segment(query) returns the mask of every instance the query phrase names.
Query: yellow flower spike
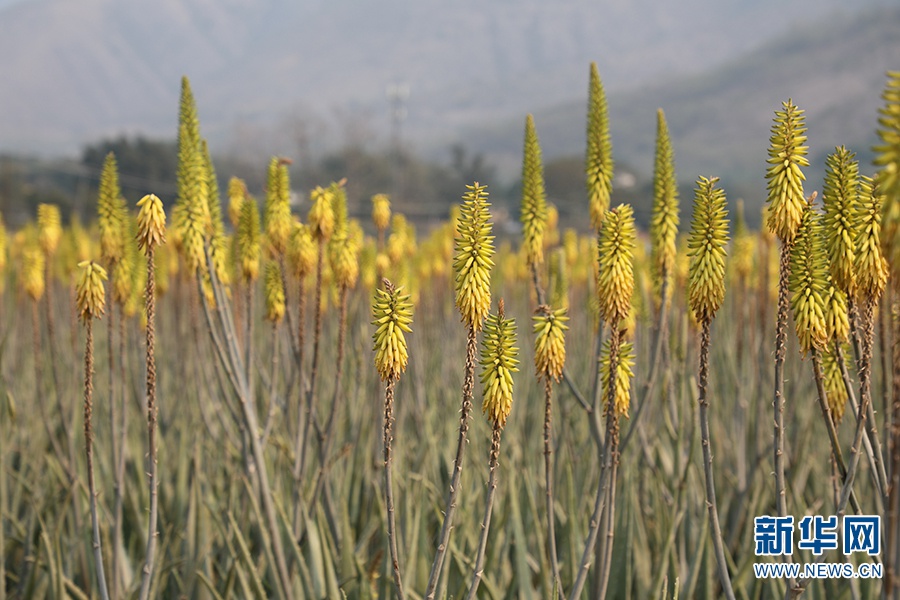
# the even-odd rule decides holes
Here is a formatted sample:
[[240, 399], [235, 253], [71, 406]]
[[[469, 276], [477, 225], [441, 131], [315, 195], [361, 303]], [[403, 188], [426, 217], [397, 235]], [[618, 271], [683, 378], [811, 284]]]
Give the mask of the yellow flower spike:
[[539, 377], [551, 378], [559, 382], [566, 359], [565, 333], [569, 328], [566, 324], [569, 319], [566, 308], [553, 310], [547, 305], [538, 308], [538, 314], [533, 317], [533, 332], [535, 336], [534, 362]]
[[804, 176], [800, 167], [810, 166], [807, 158], [808, 146], [803, 145], [806, 141], [803, 111], [797, 108], [790, 99], [782, 104], [783, 110], [777, 111], [771, 130], [768, 164], [770, 165], [766, 171], [768, 216], [766, 222], [768, 229], [786, 243], [792, 243], [801, 222], [806, 203], [803, 188]]
[[328, 245], [328, 259], [338, 288], [348, 289], [355, 286], [359, 275], [359, 252], [360, 248], [356, 232], [351, 236], [351, 229], [347, 214], [346, 195], [342, 184], [333, 184], [331, 188], [332, 198], [332, 209], [335, 216], [335, 225], [333, 233]]
[[86, 261], [78, 264], [81, 271], [76, 288], [76, 305], [79, 316], [84, 322], [94, 318], [100, 318], [104, 312], [105, 302], [105, 291], [103, 282], [107, 279], [107, 272], [99, 265], [91, 261]]
[[218, 180], [210, 154], [207, 142], [204, 138], [201, 142], [201, 151], [203, 166], [203, 175], [207, 185], [207, 209], [208, 217], [207, 221], [210, 259], [219, 282], [225, 286], [230, 285], [230, 277], [228, 249], [229, 245], [225, 230], [218, 184]]
[[697, 321], [701, 322], [712, 319], [724, 300], [725, 292], [725, 268], [726, 246], [729, 239], [725, 192], [715, 186], [719, 178], [707, 178], [700, 176], [695, 191], [691, 229], [688, 239], [689, 273], [688, 291], [690, 308]]
[[312, 273], [316, 266], [318, 250], [308, 227], [300, 223], [294, 223], [293, 230], [289, 239], [287, 251], [288, 264], [294, 275], [298, 278], [302, 278]]
[[591, 63], [590, 70], [586, 158], [585, 159], [586, 181], [589, 200], [589, 208], [592, 227], [599, 231], [610, 204], [614, 166], [609, 128], [607, 103], [604, 90], [598, 72], [596, 63]]
[[270, 261], [266, 263], [265, 280], [266, 319], [273, 323], [280, 323], [284, 316], [285, 312], [285, 294], [282, 282], [282, 275], [279, 267], [277, 263]]
[[22, 250], [22, 269], [21, 274], [23, 287], [27, 294], [35, 301], [39, 301], [42, 297], [45, 290], [45, 279], [44, 275], [45, 267], [45, 256], [38, 243], [31, 242]]
[[389, 195], [384, 194], [376, 194], [371, 198], [372, 204], [372, 221], [376, 228], [380, 232], [386, 230], [390, 224], [391, 214], [391, 207]]
[[533, 116], [529, 114], [526, 118], [524, 141], [524, 152], [522, 168], [522, 182], [521, 219], [523, 230], [523, 244], [529, 266], [539, 265], [543, 263], [544, 234], [547, 227], [548, 213], [544, 183], [540, 144], [536, 133]]
[[841, 367], [837, 356], [833, 349], [830, 348], [822, 353], [823, 382], [826, 392], [827, 403], [835, 425], [840, 424], [845, 412], [848, 399], [847, 390], [842, 375]]
[[597, 293], [600, 317], [606, 322], [611, 324], [625, 318], [630, 310], [634, 288], [634, 252], [636, 241], [636, 233], [632, 207], [625, 203], [607, 211], [598, 239], [598, 262]]
[[413, 306], [409, 295], [402, 293], [403, 288], [393, 286], [389, 281], [384, 279], [384, 289], [376, 289], [372, 307], [373, 323], [377, 330], [373, 335], [375, 357], [374, 362], [382, 381], [398, 378], [405, 371], [408, 361], [408, 349], [404, 333], [412, 333], [411, 326], [413, 315]]
[[252, 198], [246, 198], [241, 207], [241, 213], [237, 228], [235, 241], [236, 249], [236, 259], [239, 264], [241, 274], [245, 283], [253, 282], [258, 277], [261, 251], [261, 236], [259, 212], [256, 201]]
[[238, 228], [243, 203], [246, 199], [248, 194], [245, 182], [241, 179], [237, 177], [232, 177], [229, 181], [227, 193], [229, 200], [228, 212], [230, 221], [234, 230]]
[[859, 190], [859, 170], [855, 155], [844, 147], [840, 146], [826, 158], [826, 173], [823, 194], [824, 213], [823, 226], [828, 256], [828, 262], [833, 282], [843, 293], [854, 294], [855, 278], [854, 263], [855, 259], [854, 222], [858, 208]]
[[188, 178], [185, 184], [184, 197], [179, 192], [179, 203], [181, 207], [180, 232], [183, 256], [190, 273], [205, 273], [207, 268], [205, 253], [205, 245], [209, 238], [210, 222], [206, 168], [201, 148], [198, 146], [192, 149], [187, 146], [184, 151]]
[[335, 223], [335, 218], [332, 206], [331, 192], [321, 187], [316, 187], [311, 193], [311, 197], [312, 205], [308, 214], [308, 222], [313, 238], [317, 241], [330, 239], [334, 229]]
[[825, 293], [825, 331], [826, 337], [829, 342], [836, 341], [843, 343], [848, 340], [850, 327], [849, 324], [847, 298], [843, 291], [834, 286], [829, 278]]
[[887, 72], [887, 82], [881, 96], [885, 104], [878, 109], [879, 114], [877, 134], [881, 143], [873, 148], [875, 155], [874, 164], [880, 167], [876, 177], [880, 188], [886, 197], [883, 208], [883, 230], [882, 240], [894, 271], [900, 269], [900, 203], [900, 71]]
[[514, 319], [505, 319], [504, 308], [501, 298], [497, 315], [489, 315], [485, 321], [481, 353], [482, 372], [480, 377], [483, 393], [483, 412], [496, 427], [503, 428], [511, 411], [513, 399], [513, 373], [518, 371], [518, 350], [516, 346], [516, 329]]
[[207, 271], [205, 247], [213, 230], [209, 199], [210, 169], [200, 134], [196, 105], [188, 78], [183, 77], [181, 88], [178, 137], [178, 162], [176, 175], [177, 189], [177, 201], [172, 213], [172, 240], [181, 252], [190, 275]]
[[291, 161], [283, 158], [273, 157], [270, 161], [268, 172], [264, 218], [264, 227], [267, 245], [267, 251], [272, 258], [283, 256], [292, 227], [292, 221], [290, 209], [290, 188], [288, 166]]
[[[631, 383], [634, 376], [635, 355], [632, 341], [622, 341], [619, 347], [616, 377], [615, 399], [614, 403], [616, 416], [628, 418], [630, 405]], [[603, 398], [607, 398], [609, 393], [610, 375], [610, 340], [606, 339], [601, 354], [601, 361], [602, 387]]]
[[166, 218], [162, 202], [155, 194], [147, 194], [136, 204], [139, 208], [138, 219], [138, 244], [140, 249], [146, 253], [165, 242], [165, 236]]
[[828, 270], [825, 260], [824, 241], [821, 230], [821, 217], [812, 206], [807, 205], [791, 251], [791, 270], [789, 284], [795, 327], [799, 342], [801, 353], [805, 355], [814, 348], [823, 349], [828, 340], [826, 321], [826, 298], [828, 283]]
[[45, 254], [49, 257], [55, 254], [62, 236], [62, 230], [61, 217], [59, 209], [56, 205], [42, 203], [37, 206], [37, 221], [39, 233], [39, 242], [41, 247]]
[[332, 207], [332, 211], [334, 216], [334, 227], [330, 238], [338, 238], [346, 236], [348, 232], [349, 221], [348, 216], [346, 190], [346, 179], [343, 179], [339, 182], [332, 182], [329, 187]]
[[856, 253], [854, 265], [856, 276], [856, 296], [862, 300], [868, 298], [876, 300], [882, 295], [889, 274], [887, 262], [883, 255], [880, 239], [881, 227], [881, 211], [884, 198], [876, 183], [870, 177], [862, 176], [860, 182], [860, 194], [856, 213], [854, 243]]
[[339, 238], [332, 238], [329, 244], [329, 253], [328, 257], [337, 287], [349, 289], [355, 287], [359, 274], [359, 245], [345, 235]]
[[117, 163], [114, 155], [111, 151], [105, 158], [100, 181], [97, 207], [101, 252], [101, 259], [107, 266], [114, 265], [121, 257], [124, 250], [124, 224], [127, 213], [126, 205], [122, 197], [119, 185]]
[[[650, 229], [651, 251], [651, 270], [654, 292], [654, 300], [659, 306], [663, 283], [663, 273], [666, 273], [666, 279], [671, 283], [675, 266], [676, 249], [679, 221], [679, 202], [676, 176], [674, 166], [674, 157], [665, 116], [661, 108], [657, 110], [657, 132], [654, 177], [654, 195]], [[669, 302], [674, 287], [669, 285], [665, 302]]]
[[465, 323], [478, 332], [491, 307], [491, 269], [494, 265], [493, 260], [494, 250], [492, 230], [486, 187], [475, 182], [472, 186], [466, 185], [468, 191], [464, 195], [457, 226], [458, 236], [455, 241], [454, 263], [455, 281], [455, 303]]

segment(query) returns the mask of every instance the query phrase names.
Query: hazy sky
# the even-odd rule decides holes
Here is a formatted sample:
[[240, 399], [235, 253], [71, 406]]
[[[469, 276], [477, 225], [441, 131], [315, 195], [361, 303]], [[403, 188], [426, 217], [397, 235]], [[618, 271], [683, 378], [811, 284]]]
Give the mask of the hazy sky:
[[453, 0], [309, 0], [294, 2], [283, 0], [0, 0], [0, 128], [0, 148], [44, 153], [67, 153], [101, 136], [140, 132], [173, 136], [180, 76], [190, 75], [206, 135], [215, 149], [243, 143], [249, 130], [269, 148], [294, 127], [330, 123], [332, 142], [352, 127], [386, 138], [390, 113], [385, 91], [389, 84], [401, 81], [409, 86], [403, 133], [422, 147], [445, 143], [472, 127], [487, 130], [501, 122], [585, 96], [588, 62], [597, 61], [609, 94], [708, 70], [766, 44], [774, 37], [841, 11], [839, 19], [861, 7], [891, 4], [883, 0], [779, 0], [557, 0]]

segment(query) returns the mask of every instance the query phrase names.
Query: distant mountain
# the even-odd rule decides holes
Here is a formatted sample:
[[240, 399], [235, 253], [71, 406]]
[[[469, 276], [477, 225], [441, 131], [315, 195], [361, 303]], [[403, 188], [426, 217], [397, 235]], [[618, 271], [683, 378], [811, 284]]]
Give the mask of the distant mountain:
[[[250, 142], [272, 152], [297, 122], [326, 119], [363, 124], [383, 134], [390, 119], [384, 90], [395, 81], [410, 85], [403, 137], [424, 148], [449, 139], [464, 125], [497, 119], [566, 101], [584, 89], [588, 61], [597, 60], [610, 92], [660, 79], [702, 72], [801, 22], [847, 6], [845, 0], [683, 0], [677, 3], [654, 0], [558, 0], [441, 1], [287, 0], [17, 0], [0, 0], [0, 150], [63, 154], [98, 136], [140, 131], [152, 135], [174, 135], [180, 75], [190, 75], [198, 101], [203, 129], [215, 149]], [[888, 0], [860, 0], [854, 7], [887, 5]]]
[[[806, 111], [811, 163], [808, 188], [821, 190], [825, 156], [841, 143], [858, 153], [864, 172], [871, 172], [870, 148], [874, 141], [886, 70], [900, 70], [900, 8], [870, 10], [852, 18], [835, 18], [795, 29], [743, 56], [699, 76], [661, 81], [629, 92], [609, 94], [609, 113], [615, 159], [645, 173], [652, 172], [656, 108], [664, 108], [674, 148], [677, 172], [683, 181], [694, 181], [698, 175], [717, 175], [750, 196], [750, 206], [758, 205], [764, 196], [765, 157], [773, 114], [788, 97]], [[545, 157], [584, 154], [587, 74], [585, 69], [581, 98], [534, 111], [536, 123]], [[467, 141], [508, 168], [521, 160], [521, 137], [525, 114], [497, 123], [485, 124], [464, 132]]]

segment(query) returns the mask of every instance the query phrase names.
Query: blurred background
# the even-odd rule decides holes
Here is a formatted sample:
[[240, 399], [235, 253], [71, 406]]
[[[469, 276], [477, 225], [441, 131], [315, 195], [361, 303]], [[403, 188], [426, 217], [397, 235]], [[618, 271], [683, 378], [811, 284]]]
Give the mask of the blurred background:
[[38, 202], [53, 202], [87, 220], [93, 216], [100, 165], [109, 149], [117, 153], [123, 191], [131, 203], [151, 190], [170, 203], [175, 192], [175, 144], [180, 76], [189, 76], [199, 108], [202, 135], [208, 138], [220, 178], [243, 177], [254, 193], [261, 193], [269, 156], [291, 157], [296, 210], [305, 212], [308, 188], [346, 176], [351, 214], [367, 216], [372, 193], [390, 192], [396, 208], [424, 226], [446, 216], [468, 181], [488, 183], [499, 223], [518, 215], [518, 184], [525, 114], [533, 112], [544, 153], [548, 199], [558, 206], [562, 225], [587, 228], [583, 162], [589, 62], [596, 61], [608, 96], [616, 176], [613, 202], [632, 201], [640, 222], [649, 215], [656, 108], [665, 109], [673, 143], [683, 205], [690, 204], [692, 183], [698, 175], [721, 176], [730, 201], [745, 197], [750, 225], [757, 224], [764, 197], [765, 155], [773, 112], [789, 97], [807, 112], [811, 162], [808, 189], [820, 189], [825, 155], [840, 143], [856, 151], [867, 174], [886, 69], [900, 69], [900, 6], [887, 0], [681, 0], [454, 1], [348, 0], [165, 0], [122, 2], [114, 0], [0, 0], [0, 211], [13, 227], [31, 216]]

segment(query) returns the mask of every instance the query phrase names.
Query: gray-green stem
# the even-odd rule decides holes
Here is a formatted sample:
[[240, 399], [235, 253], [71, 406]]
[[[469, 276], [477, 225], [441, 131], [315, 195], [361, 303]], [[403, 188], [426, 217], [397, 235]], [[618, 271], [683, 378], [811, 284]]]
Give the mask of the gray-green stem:
[[98, 588], [101, 600], [110, 600], [104, 571], [102, 549], [97, 506], [97, 499], [93, 463], [92, 434], [92, 403], [94, 366], [93, 361], [93, 345], [92, 318], [89, 317], [86, 322], [85, 376], [84, 381], [84, 430], [92, 526], [92, 544]]
[[155, 274], [154, 251], [151, 245], [147, 253], [147, 280], [145, 296], [147, 316], [146, 339], [146, 379], [148, 438], [148, 478], [150, 502], [146, 556], [142, 576], [139, 599], [145, 600], [149, 598], [154, 562], [154, 556], [158, 537], [157, 532], [158, 508], [158, 484], [156, 434], [157, 415], [156, 394], [155, 335]]
[[448, 548], [451, 528], [456, 509], [467, 437], [469, 413], [471, 409], [474, 389], [474, 376], [477, 345], [477, 340], [474, 326], [469, 326], [468, 331], [465, 372], [458, 441], [453, 474], [451, 478], [450, 488], [444, 513], [444, 519], [440, 534], [434, 559], [431, 568], [425, 595], [426, 600], [433, 600], [443, 565], [444, 557]]
[[493, 428], [491, 450], [490, 448], [489, 468], [490, 472], [486, 500], [486, 506], [476, 558], [472, 581], [465, 600], [474, 600], [478, 587], [483, 576], [483, 572], [487, 543], [490, 527], [493, 503], [497, 486], [497, 477], [502, 429], [496, 422]]
[[712, 462], [711, 439], [709, 425], [708, 377], [709, 371], [710, 320], [705, 318], [701, 326], [700, 355], [698, 391], [698, 396], [701, 436], [705, 478], [708, 514], [716, 560], [723, 593], [727, 599], [734, 600], [734, 593], [728, 571], [718, 514]]
[[387, 523], [388, 535], [391, 558], [391, 564], [397, 600], [405, 600], [399, 558], [396, 529], [392, 480], [392, 452], [393, 406], [395, 379], [391, 378], [386, 382], [383, 433], [384, 459], [384, 489], [387, 514]]

